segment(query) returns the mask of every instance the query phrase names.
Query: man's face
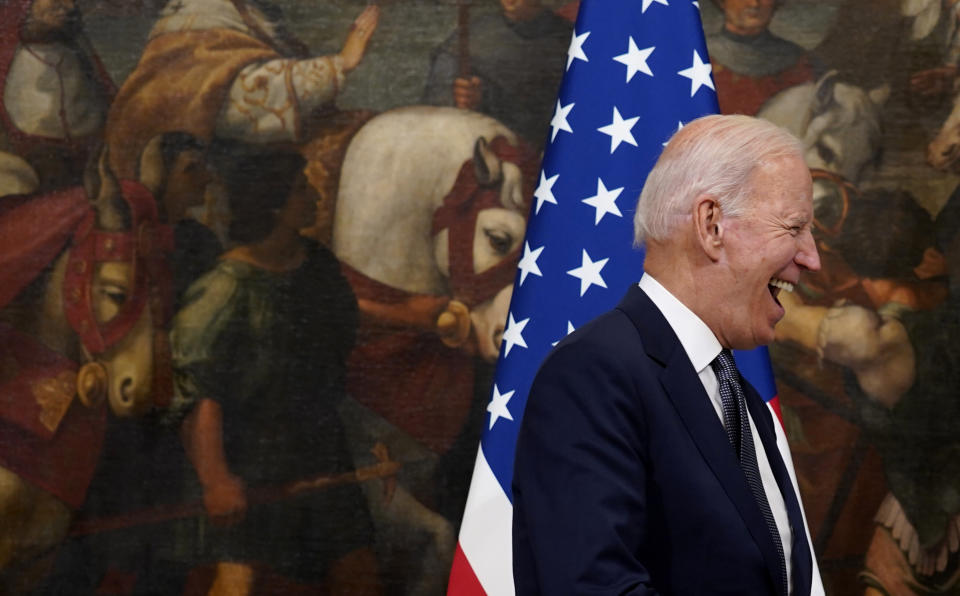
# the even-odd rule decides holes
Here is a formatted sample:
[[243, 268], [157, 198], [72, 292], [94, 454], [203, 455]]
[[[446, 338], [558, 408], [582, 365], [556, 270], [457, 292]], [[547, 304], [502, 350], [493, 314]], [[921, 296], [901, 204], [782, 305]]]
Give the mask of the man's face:
[[723, 4], [724, 14], [724, 25], [727, 30], [738, 35], [757, 35], [766, 30], [773, 16], [774, 0], [724, 0]]
[[178, 202], [183, 207], [194, 207], [203, 204], [205, 189], [212, 179], [204, 154], [198, 149], [187, 149], [177, 154], [167, 175], [165, 190], [165, 196]]
[[302, 230], [316, 224], [317, 204], [320, 196], [304, 174], [300, 174], [297, 179], [285, 204], [280, 210], [278, 217], [280, 223], [290, 229], [297, 230]]
[[726, 267], [721, 291], [704, 290], [716, 294], [716, 309], [713, 329], [724, 347], [735, 349], [749, 349], [770, 343], [774, 338], [774, 326], [784, 315], [784, 310], [777, 298], [780, 291], [791, 291], [798, 282], [802, 270], [819, 270], [820, 263], [811, 230], [813, 216], [811, 176], [805, 163], [798, 157], [780, 159], [762, 166], [755, 171], [751, 179], [748, 211], [740, 218], [723, 217], [723, 256], [719, 264]]
[[61, 39], [67, 40], [72, 38], [81, 30], [81, 16], [74, 0], [34, 0], [21, 30], [21, 39], [25, 41], [49, 41]]
[[542, 9], [540, 0], [499, 0], [504, 14], [509, 20], [516, 21], [525, 21], [533, 19], [540, 13]]

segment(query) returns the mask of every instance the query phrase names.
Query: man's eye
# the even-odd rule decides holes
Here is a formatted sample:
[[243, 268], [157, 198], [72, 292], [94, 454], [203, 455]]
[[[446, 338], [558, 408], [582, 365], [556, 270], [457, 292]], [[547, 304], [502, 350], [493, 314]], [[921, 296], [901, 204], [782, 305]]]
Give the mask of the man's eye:
[[825, 162], [830, 163], [836, 159], [836, 155], [834, 151], [821, 142], [816, 144], [816, 149], [820, 158]]

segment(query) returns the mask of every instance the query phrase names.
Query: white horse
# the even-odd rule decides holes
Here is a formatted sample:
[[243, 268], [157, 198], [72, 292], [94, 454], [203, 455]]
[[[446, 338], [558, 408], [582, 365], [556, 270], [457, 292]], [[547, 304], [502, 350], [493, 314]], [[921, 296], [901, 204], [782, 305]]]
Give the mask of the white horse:
[[[0, 422], [0, 593], [27, 593], [43, 575], [52, 560], [53, 548], [64, 539], [76, 508], [80, 506], [102, 444], [106, 405], [118, 416], [133, 416], [153, 404], [156, 372], [154, 366], [156, 333], [155, 314], [161, 311], [152, 300], [151, 275], [140, 274], [147, 284], [137, 283], [137, 270], [147, 262], [119, 247], [129, 240], [141, 250], [152, 225], [145, 217], [132, 217], [117, 182], [100, 170], [101, 178], [90, 183], [93, 212], [88, 233], [83, 218], [73, 234], [73, 246], [56, 257], [46, 270], [0, 310], [0, 330], [5, 338], [0, 348], [0, 396], [6, 406]], [[59, 194], [71, 196], [70, 212], [88, 218], [85, 196], [78, 189]], [[7, 187], [30, 186], [29, 171], [14, 168], [16, 174]], [[27, 198], [24, 203], [28, 209], [48, 200], [48, 196]], [[56, 470], [77, 480], [60, 482]], [[139, 206], [153, 200], [144, 190]], [[38, 226], [41, 221], [23, 221], [17, 225]], [[75, 251], [93, 258], [73, 259]], [[40, 409], [31, 415], [31, 398]], [[116, 259], [109, 255], [117, 247]], [[88, 333], [97, 328], [96, 338]]]
[[[477, 113], [451, 108], [414, 106], [387, 111], [366, 123], [351, 141], [343, 163], [333, 228], [332, 249], [344, 263], [375, 282], [410, 296], [450, 301], [435, 330], [448, 346], [459, 346], [492, 362], [497, 357], [509, 305], [518, 250], [523, 239], [532, 181], [529, 167], [526, 180], [520, 166], [496, 155], [497, 142], [517, 146], [517, 136], [496, 120]], [[357, 395], [341, 409], [359, 466], [373, 442], [386, 443], [392, 457], [404, 464], [398, 489], [389, 497], [375, 486], [365, 487], [376, 529], [378, 552], [385, 553], [385, 567], [404, 576], [401, 581], [407, 594], [442, 593], [456, 543], [452, 525], [415, 496], [431, 485], [438, 453], [425, 439], [390, 422], [389, 415], [361, 405]], [[424, 412], [443, 407], [452, 400], [473, 401], [472, 385], [465, 395], [452, 395], [450, 387], [422, 395], [413, 407]], [[465, 177], [476, 180], [475, 189], [487, 194], [456, 199], [458, 183]], [[471, 282], [496, 272], [502, 273], [480, 284], [485, 291], [470, 291]], [[377, 305], [367, 306], [359, 289], [361, 313], [376, 316]], [[436, 354], [407, 354], [412, 363]], [[395, 379], [396, 384], [410, 383], [407, 374]], [[401, 324], [396, 333], [407, 333]], [[377, 361], [361, 365], [377, 367]]]
[[[881, 115], [882, 108], [890, 96], [890, 86], [885, 84], [870, 90], [840, 81], [836, 71], [830, 71], [816, 81], [788, 88], [768, 100], [757, 115], [789, 130], [803, 142], [806, 163], [811, 169], [827, 172], [854, 186], [860, 183], [869, 167], [875, 165], [880, 153], [882, 140]], [[817, 211], [835, 211], [841, 190], [836, 183], [825, 179], [817, 179], [814, 186], [814, 204]]]
[[[516, 145], [517, 136], [499, 122], [487, 116], [453, 108], [415, 106], [386, 111], [363, 126], [350, 143], [342, 168], [333, 231], [333, 250], [342, 261], [371, 278], [392, 287], [416, 294], [442, 295], [451, 293], [448, 231], [432, 234], [433, 217], [450, 191], [464, 162], [473, 158], [489, 181], [500, 184], [501, 205], [478, 213], [473, 248], [474, 272], [478, 274], [493, 267], [518, 247], [524, 235], [526, 209], [521, 190], [521, 171], [517, 165], [497, 159], [486, 146], [498, 136]], [[470, 316], [480, 354], [491, 362], [497, 358], [513, 283], [504, 286], [493, 298], [471, 309]]]

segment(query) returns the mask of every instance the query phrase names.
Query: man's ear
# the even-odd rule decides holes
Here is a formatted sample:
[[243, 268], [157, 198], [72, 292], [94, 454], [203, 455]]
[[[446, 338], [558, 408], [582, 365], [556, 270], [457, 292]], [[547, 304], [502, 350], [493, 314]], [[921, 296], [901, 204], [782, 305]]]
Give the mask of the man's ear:
[[715, 197], [708, 195], [701, 195], [695, 199], [693, 218], [699, 245], [707, 256], [713, 260], [718, 260], [723, 246], [725, 230], [721, 208]]

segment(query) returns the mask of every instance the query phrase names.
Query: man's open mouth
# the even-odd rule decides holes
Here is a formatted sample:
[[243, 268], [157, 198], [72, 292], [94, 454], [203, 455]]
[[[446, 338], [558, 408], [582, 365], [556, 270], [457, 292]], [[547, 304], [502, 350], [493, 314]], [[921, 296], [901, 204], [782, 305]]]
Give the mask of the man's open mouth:
[[768, 284], [768, 288], [774, 300], [779, 304], [778, 296], [780, 291], [783, 290], [789, 292], [794, 292], [794, 284], [790, 282], [776, 278], [772, 278]]

